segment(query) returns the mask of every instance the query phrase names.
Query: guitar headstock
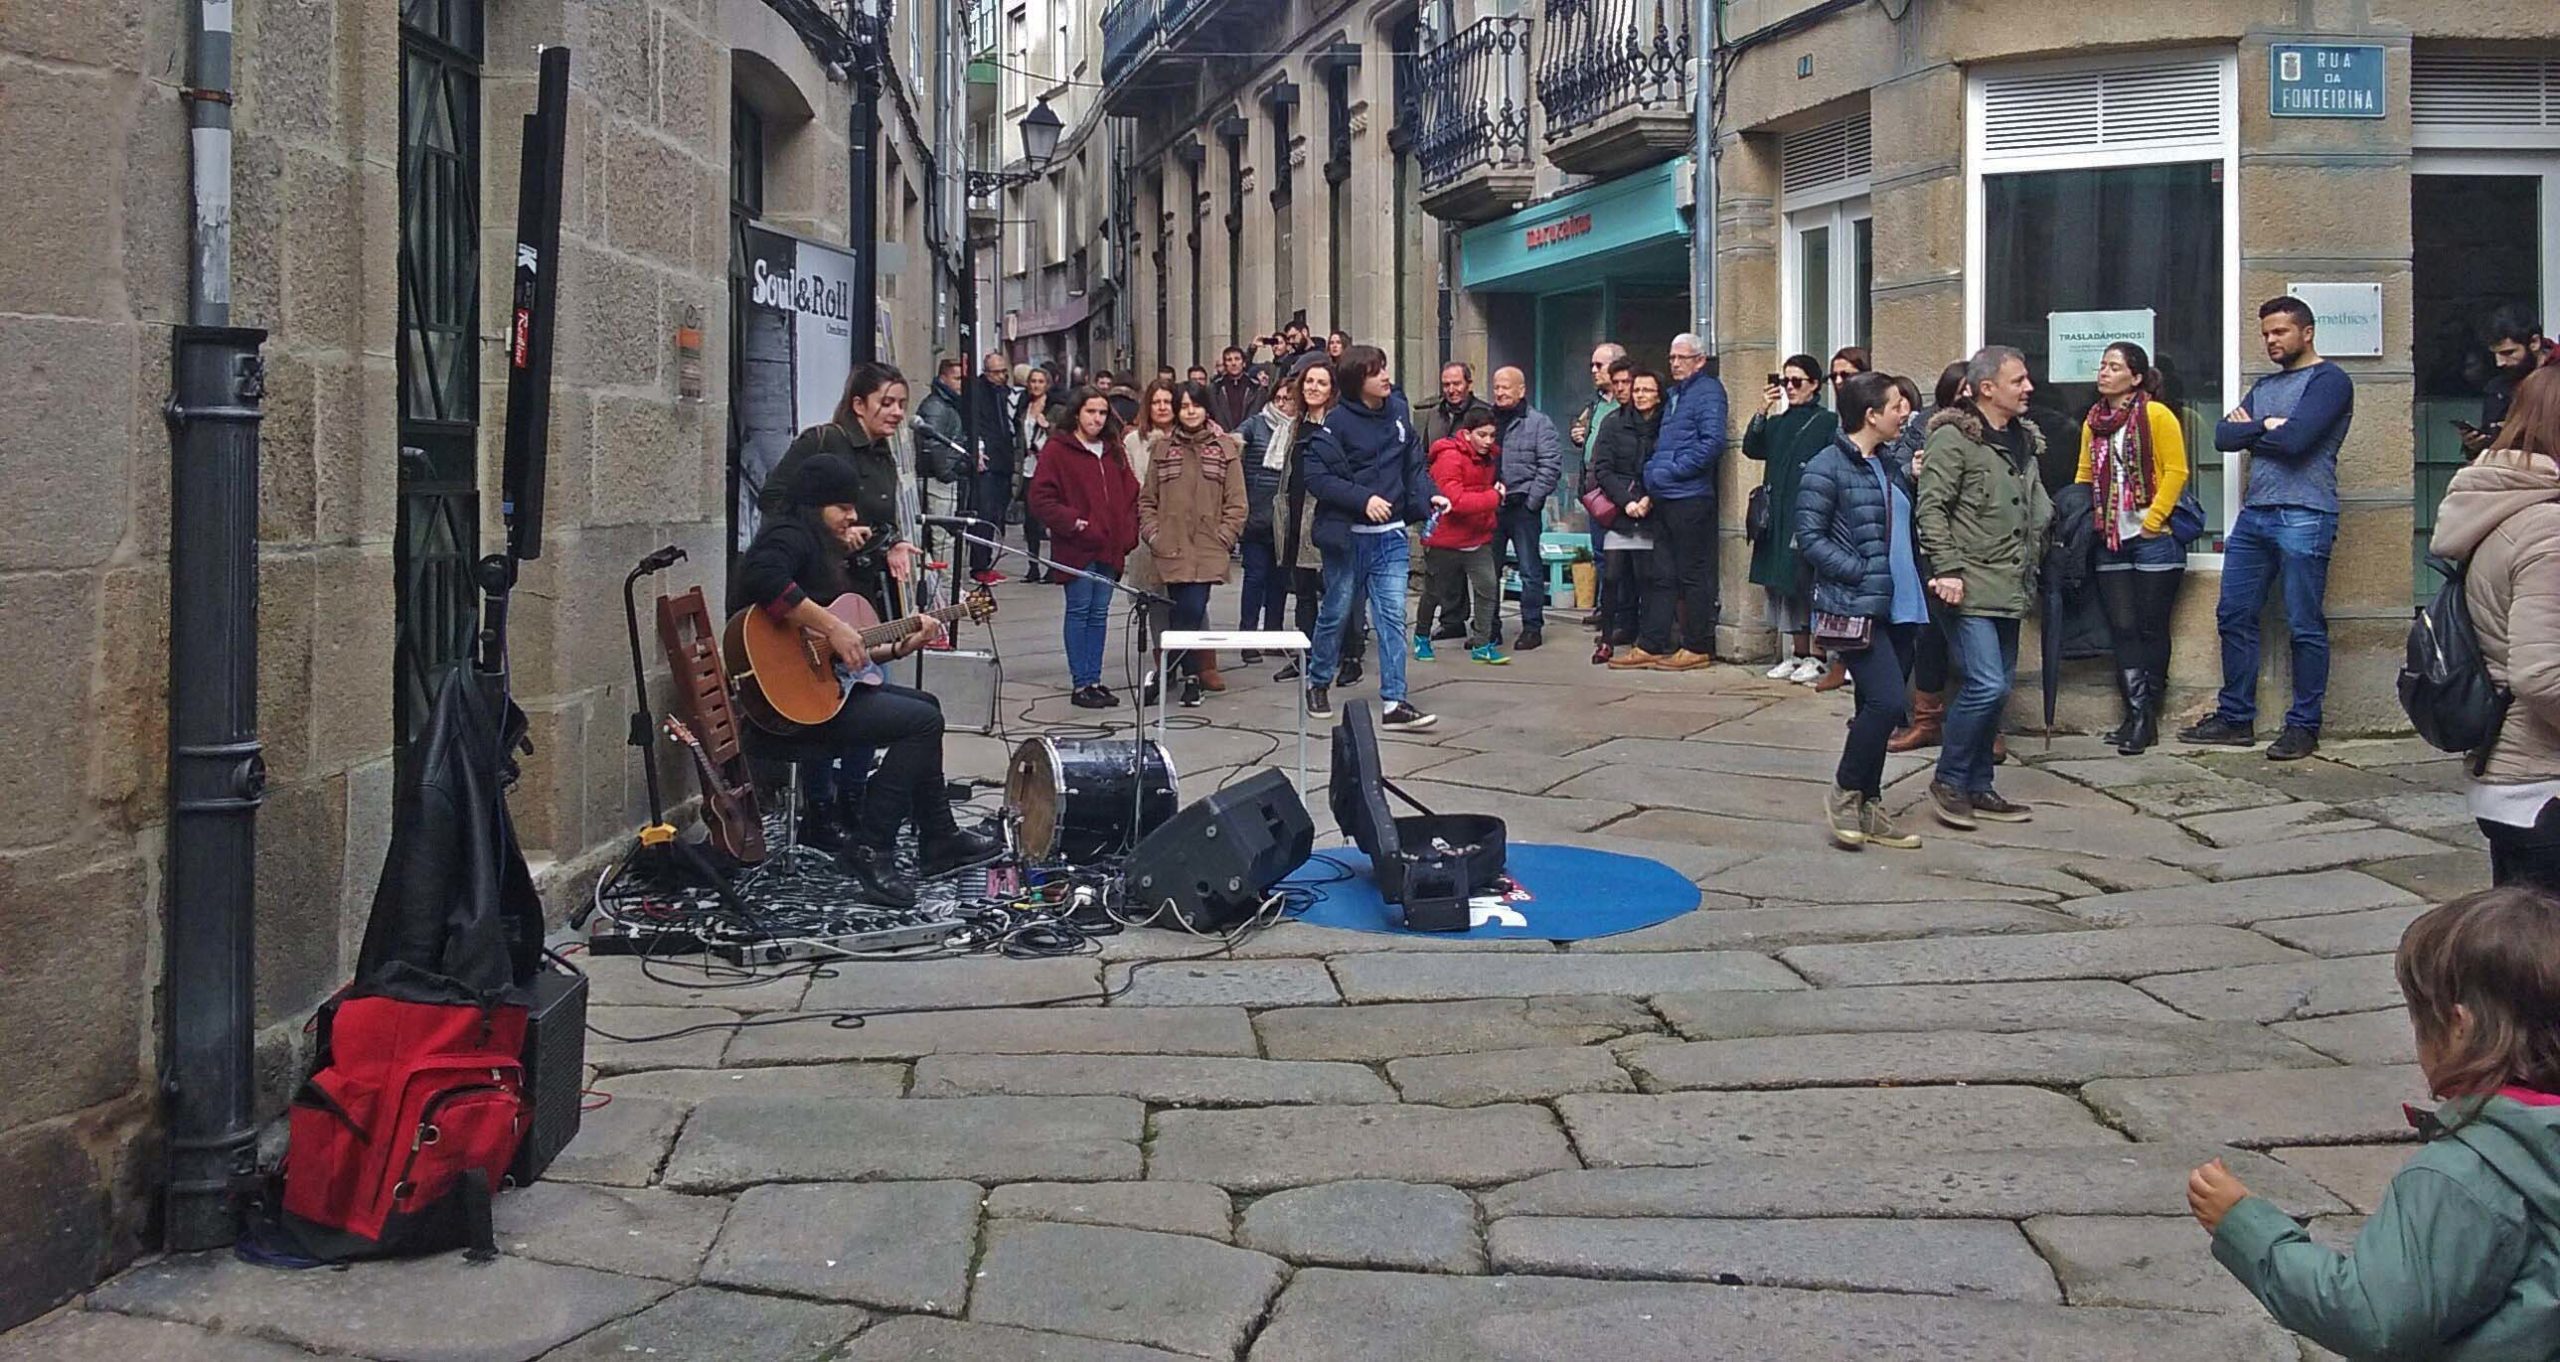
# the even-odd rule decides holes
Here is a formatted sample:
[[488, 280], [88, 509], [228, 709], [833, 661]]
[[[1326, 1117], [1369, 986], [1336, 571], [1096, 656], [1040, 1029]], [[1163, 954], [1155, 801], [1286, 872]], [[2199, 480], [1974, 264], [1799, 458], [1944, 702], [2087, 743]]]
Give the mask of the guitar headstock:
[[977, 588], [963, 598], [961, 605], [968, 618], [974, 623], [985, 624], [997, 614], [997, 602], [992, 592], [984, 588]]
[[687, 725], [673, 715], [668, 715], [663, 718], [663, 726], [668, 736], [680, 743], [689, 746], [697, 746], [699, 741]]

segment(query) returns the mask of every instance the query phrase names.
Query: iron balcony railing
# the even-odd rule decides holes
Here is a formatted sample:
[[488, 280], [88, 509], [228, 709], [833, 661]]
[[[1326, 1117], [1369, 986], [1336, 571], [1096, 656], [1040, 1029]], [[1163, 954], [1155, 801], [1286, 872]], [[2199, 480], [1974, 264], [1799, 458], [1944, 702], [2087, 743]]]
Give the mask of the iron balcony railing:
[[1546, 0], [1546, 37], [1537, 80], [1537, 94], [1545, 116], [1545, 137], [1551, 142], [1572, 136], [1621, 111], [1679, 108], [1689, 100], [1686, 65], [1693, 49], [1687, 0]]
[[1452, 184], [1476, 168], [1521, 169], [1529, 168], [1530, 21], [1526, 16], [1485, 17], [1420, 55], [1413, 85], [1419, 97], [1419, 126], [1414, 146], [1426, 194]]
[[1211, 0], [1117, 0], [1102, 12], [1101, 26], [1103, 38], [1103, 79], [1106, 86], [1115, 85], [1130, 72], [1153, 45]]

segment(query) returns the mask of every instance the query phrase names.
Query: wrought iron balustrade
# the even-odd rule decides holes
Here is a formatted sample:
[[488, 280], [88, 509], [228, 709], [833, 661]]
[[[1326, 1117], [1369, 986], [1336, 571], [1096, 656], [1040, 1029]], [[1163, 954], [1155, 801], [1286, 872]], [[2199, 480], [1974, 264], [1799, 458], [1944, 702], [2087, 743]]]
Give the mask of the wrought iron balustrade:
[[1689, 94], [1686, 65], [1693, 49], [1687, 0], [1546, 0], [1545, 37], [1537, 78], [1537, 93], [1545, 118], [1545, 137], [1551, 142], [1575, 135], [1623, 110], [1661, 110], [1685, 107]]
[[1103, 11], [1101, 21], [1103, 44], [1102, 70], [1106, 84], [1115, 83], [1123, 77], [1142, 51], [1162, 31], [1164, 0], [1117, 0]]
[[1524, 16], [1482, 18], [1419, 56], [1412, 85], [1419, 102], [1415, 150], [1425, 194], [1454, 183], [1476, 168], [1529, 169], [1530, 20]]

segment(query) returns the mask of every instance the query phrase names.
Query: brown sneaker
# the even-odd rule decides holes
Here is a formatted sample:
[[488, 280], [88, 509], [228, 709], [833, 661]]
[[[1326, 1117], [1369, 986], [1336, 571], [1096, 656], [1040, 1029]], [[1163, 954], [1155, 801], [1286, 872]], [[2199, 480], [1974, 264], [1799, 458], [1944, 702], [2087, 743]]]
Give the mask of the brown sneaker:
[[1862, 795], [1858, 792], [1835, 787], [1827, 792], [1825, 804], [1826, 818], [1831, 837], [1842, 848], [1855, 849], [1863, 846], [1867, 839], [1861, 820]]
[[1918, 849], [1922, 841], [1917, 835], [1900, 831], [1880, 799], [1867, 799], [1862, 803], [1860, 811], [1860, 826], [1868, 845], [1891, 849]]
[[1653, 654], [1639, 646], [1630, 646], [1623, 651], [1615, 653], [1606, 664], [1611, 670], [1658, 670], [1666, 659], [1660, 655]]
[[1835, 659], [1830, 663], [1826, 672], [1814, 685], [1813, 689], [1818, 693], [1826, 693], [1840, 689], [1848, 683], [1849, 677], [1845, 662]]
[[2032, 820], [2032, 812], [2029, 806], [2010, 801], [1993, 791], [1979, 791], [1969, 796], [1973, 814], [1980, 820], [2004, 823], [2024, 823]]
[[1715, 659], [1709, 654], [1683, 648], [1658, 661], [1656, 669], [1671, 671], [1686, 671], [1712, 666]]
[[1941, 823], [1958, 830], [1974, 830], [1978, 825], [1975, 820], [1972, 801], [1964, 792], [1942, 783], [1933, 783], [1928, 791], [1936, 814]]

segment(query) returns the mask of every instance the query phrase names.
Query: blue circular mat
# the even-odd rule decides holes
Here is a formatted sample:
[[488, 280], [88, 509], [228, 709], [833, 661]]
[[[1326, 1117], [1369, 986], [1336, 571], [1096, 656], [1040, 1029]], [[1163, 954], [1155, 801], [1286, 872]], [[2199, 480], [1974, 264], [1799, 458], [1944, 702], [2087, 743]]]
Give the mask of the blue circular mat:
[[1464, 932], [1411, 932], [1402, 925], [1400, 908], [1385, 901], [1372, 878], [1367, 856], [1352, 847], [1323, 850], [1282, 884], [1311, 894], [1313, 902], [1298, 918], [1312, 924], [1360, 931], [1449, 939], [1527, 939], [1569, 941], [1608, 936], [1652, 926], [1695, 909], [1703, 898], [1698, 887], [1671, 867], [1649, 858], [1559, 845], [1513, 842], [1507, 848], [1507, 870], [1513, 886], [1506, 894], [1473, 899], [1473, 928]]

